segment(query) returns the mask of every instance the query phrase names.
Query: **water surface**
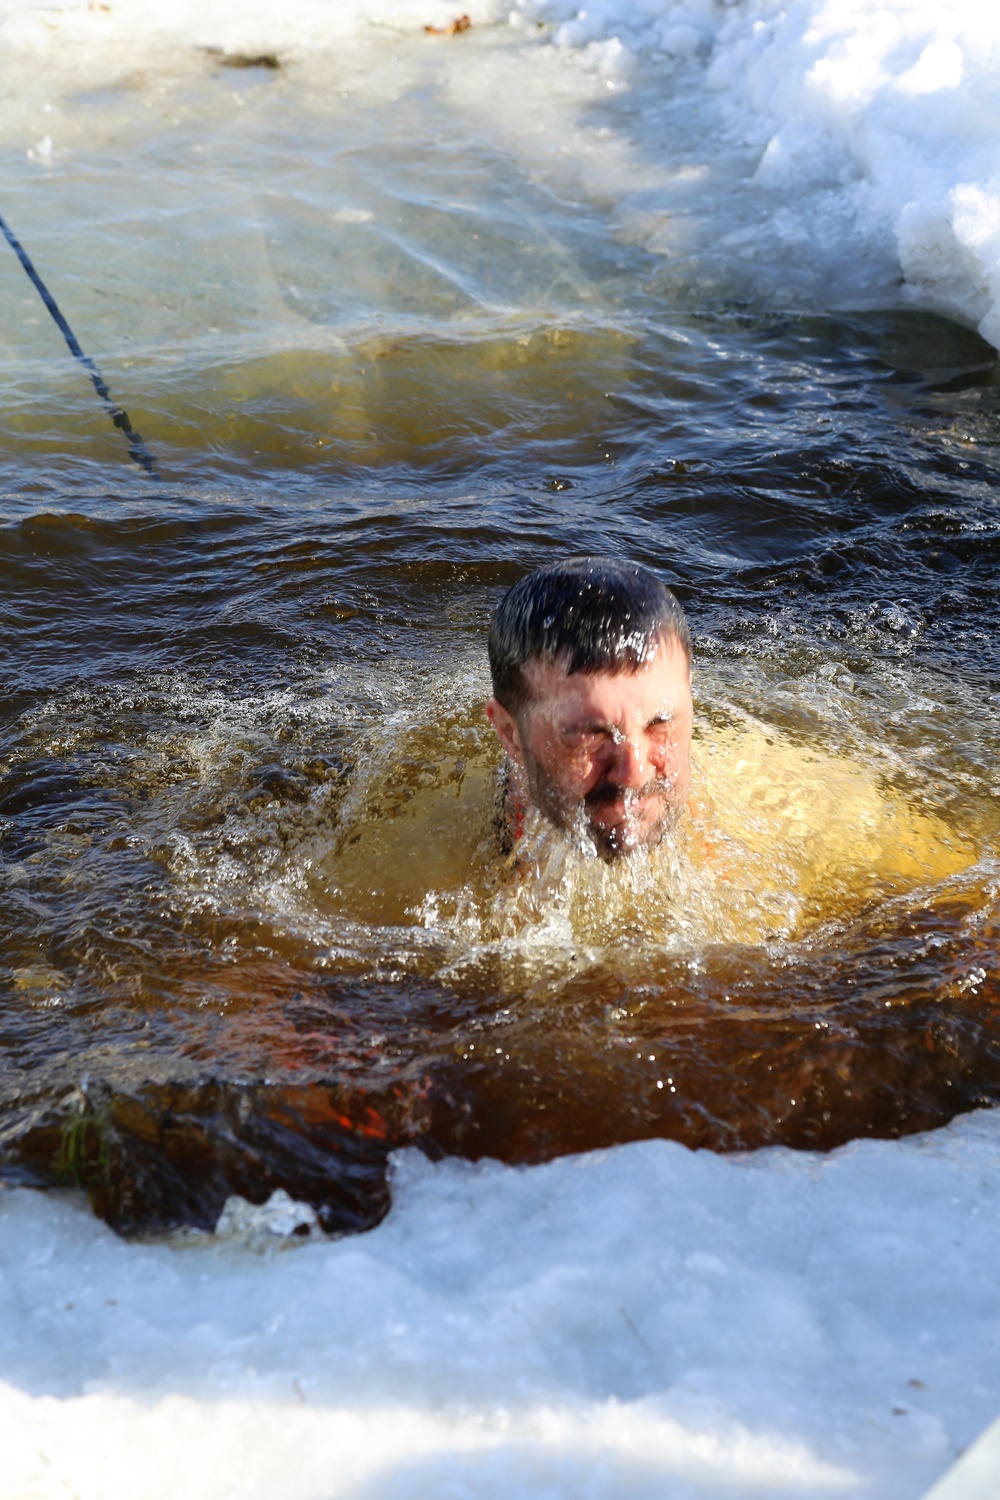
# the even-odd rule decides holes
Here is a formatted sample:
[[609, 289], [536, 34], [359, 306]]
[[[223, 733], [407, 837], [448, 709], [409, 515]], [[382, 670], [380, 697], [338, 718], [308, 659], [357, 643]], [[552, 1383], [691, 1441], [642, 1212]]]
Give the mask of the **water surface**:
[[[998, 749], [998, 376], [992, 349], [946, 319], [897, 307], [887, 264], [750, 266], [723, 242], [742, 212], [746, 152], [708, 152], [686, 101], [639, 74], [628, 93], [605, 92], [495, 32], [444, 43], [386, 33], [347, 48], [334, 75], [306, 67], [232, 69], [200, 52], [57, 99], [52, 157], [29, 160], [7, 128], [7, 214], [158, 460], [159, 480], [137, 471], [10, 254], [0, 261], [3, 458], [3, 1018], [0, 1136], [5, 1176], [34, 1183], [81, 1180], [110, 1222], [126, 1230], [212, 1222], [232, 1190], [259, 1201], [278, 1184], [318, 1205], [329, 1228], [363, 1228], [385, 1211], [385, 1153], [400, 1143], [521, 1162], [658, 1134], [724, 1151], [777, 1143], [807, 1148], [922, 1129], [998, 1097]], [[676, 846], [609, 870], [536, 830], [520, 870], [505, 865], [493, 832], [499, 759], [483, 717], [486, 618], [504, 589], [541, 560], [582, 550], [630, 556], [661, 571], [686, 605], [695, 638], [697, 808]], [[482, 90], [511, 88], [530, 66], [533, 107], [501, 127]]]

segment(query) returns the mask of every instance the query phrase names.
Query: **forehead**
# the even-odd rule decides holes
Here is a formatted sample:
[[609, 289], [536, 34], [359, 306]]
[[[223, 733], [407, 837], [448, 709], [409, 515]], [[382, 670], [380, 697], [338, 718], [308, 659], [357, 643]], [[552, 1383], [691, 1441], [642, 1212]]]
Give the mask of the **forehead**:
[[659, 713], [676, 713], [690, 704], [690, 670], [686, 652], [675, 642], [661, 641], [650, 660], [637, 670], [568, 674], [563, 657], [553, 662], [530, 661], [524, 670], [533, 698], [532, 713], [545, 712], [563, 722], [579, 716], [610, 723], [636, 717], [647, 720]]

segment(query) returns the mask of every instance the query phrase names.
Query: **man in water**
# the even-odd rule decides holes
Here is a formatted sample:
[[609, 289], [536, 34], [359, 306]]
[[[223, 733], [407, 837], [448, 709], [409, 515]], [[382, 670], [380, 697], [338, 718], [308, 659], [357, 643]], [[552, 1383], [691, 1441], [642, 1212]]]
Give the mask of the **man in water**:
[[689, 792], [692, 715], [689, 632], [682, 609], [671, 592], [646, 568], [608, 558], [578, 557], [541, 568], [521, 579], [503, 598], [491, 618], [488, 648], [494, 689], [485, 711], [510, 760], [505, 816], [515, 838], [528, 805], [538, 808], [555, 826], [583, 837], [607, 860], [659, 842], [684, 806]]

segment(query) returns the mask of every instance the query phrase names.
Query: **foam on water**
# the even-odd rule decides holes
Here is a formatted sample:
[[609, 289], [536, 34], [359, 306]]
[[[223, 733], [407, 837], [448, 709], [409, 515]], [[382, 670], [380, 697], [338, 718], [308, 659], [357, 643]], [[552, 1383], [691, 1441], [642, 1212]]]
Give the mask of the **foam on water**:
[[[131, 738], [137, 718], [147, 724], [147, 747], [113, 770], [117, 792], [143, 801], [132, 841], [169, 869], [173, 901], [228, 918], [244, 915], [327, 951], [325, 962], [352, 960], [361, 973], [387, 958], [444, 974], [483, 951], [534, 955], [577, 975], [580, 952], [613, 953], [624, 932], [669, 952], [802, 938], [823, 922], [848, 921], [873, 904], [945, 881], [997, 851], [995, 817], [954, 770], [934, 775], [928, 760], [949, 754], [940, 730], [908, 757], [888, 752], [877, 719], [869, 719], [847, 698], [836, 749], [788, 733], [733, 704], [709, 660], [701, 670], [690, 809], [661, 847], [608, 866], [533, 813], [513, 854], [501, 856], [497, 827], [500, 807], [499, 748], [482, 715], [489, 683], [478, 655], [444, 673], [422, 675], [417, 695], [402, 668], [333, 667], [299, 687], [234, 698], [179, 678], [148, 679], [136, 694], [81, 695], [68, 722], [63, 699], [43, 706], [26, 725], [34, 754], [89, 755], [99, 722]], [[810, 681], [779, 710], [786, 723], [810, 704]], [[912, 680], [899, 686], [899, 710], [913, 706]], [[752, 673], [762, 702], [768, 686]]]

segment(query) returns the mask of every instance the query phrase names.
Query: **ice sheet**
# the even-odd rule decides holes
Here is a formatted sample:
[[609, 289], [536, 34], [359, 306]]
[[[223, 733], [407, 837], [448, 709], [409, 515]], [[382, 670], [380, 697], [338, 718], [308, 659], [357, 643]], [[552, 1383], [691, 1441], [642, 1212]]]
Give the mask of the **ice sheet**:
[[996, 1250], [1000, 1184], [1000, 1115], [985, 1112], [902, 1142], [857, 1142], [826, 1157], [772, 1150], [730, 1159], [656, 1140], [527, 1169], [399, 1156], [390, 1216], [370, 1234], [335, 1242], [281, 1235], [302, 1217], [277, 1203], [270, 1236], [252, 1216], [230, 1214], [224, 1237], [181, 1244], [129, 1244], [115, 1238], [78, 1199], [7, 1188], [0, 1197], [0, 1405], [7, 1493], [129, 1500], [163, 1497], [458, 1496], [620, 1497], [859, 1496], [914, 1500], [1000, 1407]]
[[[774, 288], [813, 278], [841, 301], [888, 300], [894, 275], [905, 300], [954, 315], [1000, 347], [1000, 175], [996, 152], [996, 99], [1000, 62], [1000, 11], [971, 0], [936, 7], [923, 0], [795, 0], [678, 0], [466, 0], [308, 0], [154, 4], [152, 0], [46, 7], [9, 1], [0, 11], [6, 131], [42, 174], [58, 162], [67, 129], [66, 111], [81, 90], [173, 72], [202, 50], [300, 61], [337, 54], [341, 87], [349, 47], [360, 40], [381, 54], [375, 67], [365, 64], [365, 89], [408, 87], [413, 65], [394, 54], [396, 42], [469, 13], [473, 35], [507, 33], [520, 47], [513, 73], [494, 57], [492, 75], [475, 64], [477, 42], [462, 36], [427, 44], [446, 48], [460, 129], [484, 129], [545, 161], [551, 156], [576, 165], [593, 191], [613, 200], [618, 231], [671, 259], [708, 246], [751, 285], [771, 270]], [[657, 108], [678, 100], [689, 130], [687, 161], [669, 161]], [[597, 130], [586, 127], [587, 102], [634, 90], [639, 119], [624, 111]]]

